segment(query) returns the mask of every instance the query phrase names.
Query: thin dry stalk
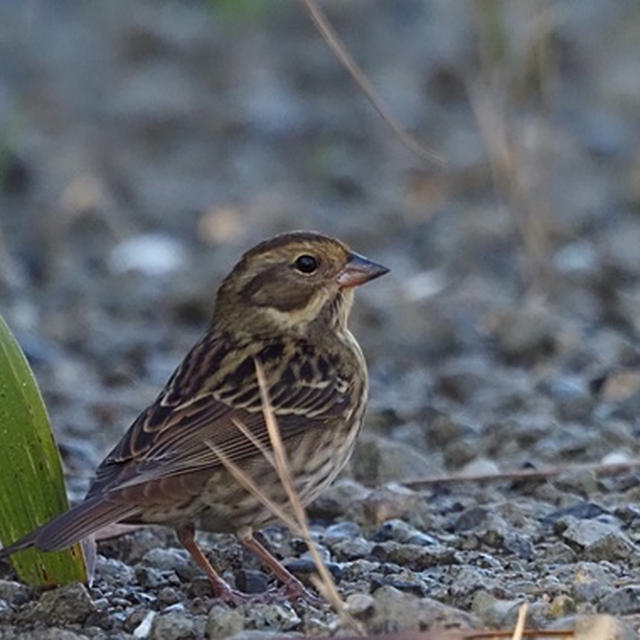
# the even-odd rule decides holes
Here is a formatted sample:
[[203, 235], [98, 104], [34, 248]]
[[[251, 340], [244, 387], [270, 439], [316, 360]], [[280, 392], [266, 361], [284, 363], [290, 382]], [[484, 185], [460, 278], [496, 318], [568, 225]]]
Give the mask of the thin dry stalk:
[[286, 491], [297, 523], [302, 532], [302, 537], [306, 542], [317, 568], [320, 580], [313, 580], [314, 585], [333, 607], [346, 625], [358, 633], [364, 632], [361, 625], [352, 618], [346, 611], [345, 606], [338, 592], [332, 577], [323, 560], [311, 536], [306, 511], [295, 488], [285, 449], [270, 401], [263, 369], [258, 361], [254, 360], [255, 368], [260, 390], [264, 416], [274, 454], [275, 468]]
[[[548, 179], [538, 151], [531, 147], [533, 138], [521, 124], [512, 117], [514, 98], [507, 65], [516, 55], [507, 51], [508, 41], [502, 14], [503, 4], [494, 0], [478, 0], [475, 5], [479, 36], [479, 58], [481, 62], [481, 77], [468, 82], [470, 99], [487, 152], [494, 183], [499, 194], [503, 194], [524, 248], [529, 270], [529, 279], [534, 289], [545, 293], [553, 289], [554, 279], [549, 256], [552, 233], [554, 228], [548, 200], [545, 195], [548, 191], [546, 183]], [[537, 39], [528, 45], [532, 47], [549, 31], [551, 18], [547, 11], [545, 15], [545, 32], [536, 27]]]
[[271, 451], [251, 433], [247, 427], [239, 421], [234, 420], [235, 425], [256, 447], [275, 470], [286, 492], [293, 514], [293, 518], [276, 503], [237, 465], [218, 447], [210, 441], [205, 441], [238, 483], [255, 496], [273, 515], [279, 519], [297, 535], [305, 540], [318, 570], [319, 577], [312, 576], [311, 580], [319, 592], [338, 613], [346, 627], [361, 635], [363, 631], [362, 626], [348, 614], [330, 573], [327, 568], [312, 539], [305, 510], [296, 491], [279, 429], [269, 399], [263, 371], [257, 360], [255, 366], [260, 389], [263, 411], [271, 445]]
[[400, 484], [413, 489], [419, 489], [441, 484], [450, 484], [468, 482], [481, 483], [507, 481], [544, 481], [562, 475], [586, 471], [591, 471], [598, 477], [613, 476], [640, 470], [640, 460], [630, 461], [631, 462], [606, 464], [598, 463], [590, 464], [554, 466], [539, 470], [529, 469], [510, 471], [502, 473], [480, 474], [450, 474], [425, 478], [420, 478], [404, 481]]
[[523, 632], [525, 627], [525, 623], [528, 610], [528, 604], [524, 603], [519, 609], [518, 616], [513, 635], [512, 640], [522, 640], [523, 636]]
[[405, 146], [422, 159], [442, 166], [446, 164], [442, 157], [419, 142], [398, 122], [376, 93], [367, 76], [340, 39], [324, 13], [314, 0], [301, 0], [302, 3], [316, 27], [327, 44], [364, 94], [382, 119]]

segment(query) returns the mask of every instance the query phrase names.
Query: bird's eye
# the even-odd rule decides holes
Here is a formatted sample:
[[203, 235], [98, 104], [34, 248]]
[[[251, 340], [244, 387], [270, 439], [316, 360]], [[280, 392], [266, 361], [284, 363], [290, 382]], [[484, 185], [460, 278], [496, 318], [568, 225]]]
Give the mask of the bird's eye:
[[306, 274], [310, 274], [316, 271], [318, 267], [318, 262], [316, 258], [307, 254], [305, 254], [298, 257], [295, 262], [294, 265], [295, 268], [302, 273]]

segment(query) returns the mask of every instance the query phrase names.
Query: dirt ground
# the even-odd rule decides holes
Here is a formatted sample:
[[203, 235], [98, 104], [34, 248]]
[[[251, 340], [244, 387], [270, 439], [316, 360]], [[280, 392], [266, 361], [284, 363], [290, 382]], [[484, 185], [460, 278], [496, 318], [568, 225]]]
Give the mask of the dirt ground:
[[[366, 425], [347, 474], [310, 508], [313, 531], [350, 611], [372, 633], [414, 628], [511, 626], [521, 603], [529, 602], [531, 626], [572, 628], [594, 614], [612, 614], [631, 639], [640, 627], [640, 474], [637, 468], [640, 421], [640, 80], [640, 5], [634, 0], [592, 3], [571, 1], [329, 0], [321, 4], [391, 111], [422, 142], [446, 158], [442, 167], [416, 157], [392, 135], [323, 42], [299, 3], [163, 2], [0, 1], [0, 311], [24, 347], [41, 386], [62, 452], [71, 499], [83, 496], [97, 462], [158, 390], [206, 325], [217, 285], [243, 251], [265, 237], [287, 229], [315, 229], [339, 236], [354, 248], [391, 268], [391, 274], [359, 291], [351, 325], [369, 360], [372, 388]], [[338, 616], [327, 607], [279, 601], [233, 610], [213, 600], [207, 584], [169, 530], [146, 528], [101, 543], [95, 584], [42, 593], [18, 583], [8, 562], [0, 563], [0, 639], [291, 637], [345, 633]], [[203, 534], [202, 543], [227, 580], [256, 593], [274, 581], [230, 536]], [[312, 567], [304, 543], [279, 526], [264, 532], [271, 548], [305, 581]], [[555, 468], [554, 477], [483, 482], [419, 484], [406, 481], [461, 473], [480, 474]], [[616, 463], [630, 466], [615, 475], [589, 467]]]

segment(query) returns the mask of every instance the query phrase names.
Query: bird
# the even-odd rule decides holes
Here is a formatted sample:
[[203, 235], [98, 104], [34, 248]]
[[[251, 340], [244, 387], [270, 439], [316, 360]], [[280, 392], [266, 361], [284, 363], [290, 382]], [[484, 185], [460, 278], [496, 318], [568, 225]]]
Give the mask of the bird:
[[[250, 597], [224, 582], [196, 541], [196, 530], [233, 534], [281, 580], [288, 598], [314, 597], [253, 534], [278, 519], [271, 510], [231, 473], [230, 462], [256, 483], [272, 502], [287, 510], [287, 492], [263, 451], [271, 446], [260, 393], [266, 393], [287, 454], [294, 487], [303, 505], [309, 504], [335, 479], [349, 459], [362, 424], [368, 395], [368, 372], [363, 352], [347, 326], [356, 287], [387, 273], [389, 269], [357, 253], [337, 238], [311, 231], [292, 231], [264, 240], [246, 252], [218, 288], [210, 324], [153, 401], [138, 417], [99, 465], [86, 497], [79, 503], [0, 551], [0, 558], [31, 547], [50, 552], [67, 548], [113, 523], [166, 525], [174, 529], [179, 540], [211, 581], [214, 596], [235, 606]], [[262, 370], [263, 382], [259, 384], [257, 366]]]

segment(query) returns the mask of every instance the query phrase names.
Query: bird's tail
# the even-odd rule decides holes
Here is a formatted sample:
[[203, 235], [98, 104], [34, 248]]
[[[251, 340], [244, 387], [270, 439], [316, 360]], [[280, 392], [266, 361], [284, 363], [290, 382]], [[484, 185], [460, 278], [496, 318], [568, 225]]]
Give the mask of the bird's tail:
[[110, 524], [123, 520], [137, 513], [138, 509], [133, 505], [106, 499], [104, 495], [99, 495], [88, 499], [48, 522], [8, 546], [0, 550], [0, 558], [31, 547], [35, 547], [44, 551], [58, 551], [69, 547]]

